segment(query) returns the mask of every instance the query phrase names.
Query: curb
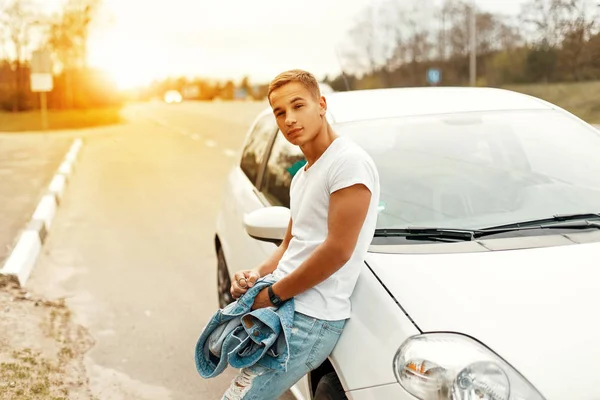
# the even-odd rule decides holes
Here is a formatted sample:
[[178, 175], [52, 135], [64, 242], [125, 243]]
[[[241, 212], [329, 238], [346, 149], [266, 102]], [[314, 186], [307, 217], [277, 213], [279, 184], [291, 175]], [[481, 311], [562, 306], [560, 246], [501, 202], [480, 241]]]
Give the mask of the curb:
[[59, 205], [63, 197], [68, 178], [72, 174], [75, 161], [83, 144], [82, 140], [78, 138], [72, 144], [62, 163], [53, 178], [46, 193], [41, 199], [26, 228], [21, 234], [14, 248], [0, 271], [1, 275], [9, 275], [15, 277], [21, 286], [24, 286], [30, 275], [44, 243]]

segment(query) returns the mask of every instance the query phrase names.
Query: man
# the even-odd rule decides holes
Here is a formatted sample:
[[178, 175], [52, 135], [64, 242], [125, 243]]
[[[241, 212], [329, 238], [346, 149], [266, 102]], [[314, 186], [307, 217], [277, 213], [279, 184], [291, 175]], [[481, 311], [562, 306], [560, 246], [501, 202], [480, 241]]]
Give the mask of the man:
[[261, 277], [271, 275], [276, 281], [269, 289], [262, 290], [255, 298], [253, 309], [269, 307], [294, 297], [295, 311], [287, 372], [276, 371], [257, 365], [241, 370], [225, 394], [224, 399], [265, 400], [276, 399], [310, 371], [316, 368], [329, 356], [336, 344], [351, 313], [350, 298], [364, 263], [364, 258], [374, 233], [379, 199], [379, 178], [375, 165], [366, 152], [348, 139], [337, 135], [326, 119], [327, 104], [313, 75], [303, 70], [290, 70], [280, 74], [269, 84], [268, 99], [281, 132], [291, 144], [299, 146], [308, 163], [293, 176], [290, 189], [291, 218], [283, 242], [263, 264], [252, 270], [241, 271], [235, 274], [231, 289], [232, 296], [237, 299]]

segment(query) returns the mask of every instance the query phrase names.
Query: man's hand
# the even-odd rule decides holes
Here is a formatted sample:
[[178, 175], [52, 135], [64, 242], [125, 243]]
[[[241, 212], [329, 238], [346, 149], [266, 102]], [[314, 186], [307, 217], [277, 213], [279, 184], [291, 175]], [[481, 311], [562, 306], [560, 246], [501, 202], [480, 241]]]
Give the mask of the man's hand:
[[273, 306], [269, 298], [268, 292], [268, 288], [263, 288], [257, 295], [252, 306], [252, 310], [269, 307]]
[[260, 277], [259, 273], [254, 270], [246, 270], [242, 271], [239, 271], [234, 274], [233, 280], [231, 286], [230, 292], [234, 299], [238, 299], [242, 295], [250, 288], [253, 286]]

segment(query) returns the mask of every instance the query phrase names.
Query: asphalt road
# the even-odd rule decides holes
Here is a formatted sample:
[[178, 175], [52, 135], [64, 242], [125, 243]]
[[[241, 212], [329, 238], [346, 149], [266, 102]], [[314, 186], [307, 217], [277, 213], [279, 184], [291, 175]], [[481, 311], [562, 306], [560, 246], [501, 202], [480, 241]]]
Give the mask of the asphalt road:
[[211, 380], [203, 380], [196, 372], [193, 358], [194, 346], [202, 328], [217, 308], [215, 257], [213, 245], [214, 228], [225, 176], [233, 162], [249, 123], [264, 105], [237, 103], [189, 103], [173, 106], [154, 103], [129, 107], [125, 113], [133, 121], [123, 126], [101, 130], [86, 136], [77, 167], [55, 219], [43, 252], [27, 286], [51, 298], [65, 297], [74, 314], [75, 321], [86, 326], [96, 343], [85, 359], [92, 389], [99, 399], [124, 400], [150, 399], [201, 400], [220, 399], [236, 371], [230, 370]]

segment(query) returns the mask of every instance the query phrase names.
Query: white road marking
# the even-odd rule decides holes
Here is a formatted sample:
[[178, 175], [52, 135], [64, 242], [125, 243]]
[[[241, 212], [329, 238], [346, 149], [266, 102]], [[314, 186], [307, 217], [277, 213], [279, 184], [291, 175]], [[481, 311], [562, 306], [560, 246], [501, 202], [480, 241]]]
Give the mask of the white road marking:
[[36, 219], [43, 220], [45, 224], [47, 230], [49, 230], [55, 214], [57, 209], [57, 206], [55, 196], [52, 194], [48, 194], [43, 196], [38, 205], [33, 215], [32, 219]]
[[10, 275], [14, 275], [18, 276], [20, 282], [24, 282], [31, 272], [36, 261], [36, 256], [41, 249], [41, 241], [38, 232], [31, 230], [25, 230], [22, 234], [6, 263], [1, 271], [3, 274]]
[[207, 147], [213, 148], [217, 146], [217, 143], [215, 141], [211, 140], [207, 140], [205, 143]]
[[191, 135], [191, 137], [192, 139], [198, 141], [196, 140], [200, 140], [200, 136], [198, 134], [195, 134]]

